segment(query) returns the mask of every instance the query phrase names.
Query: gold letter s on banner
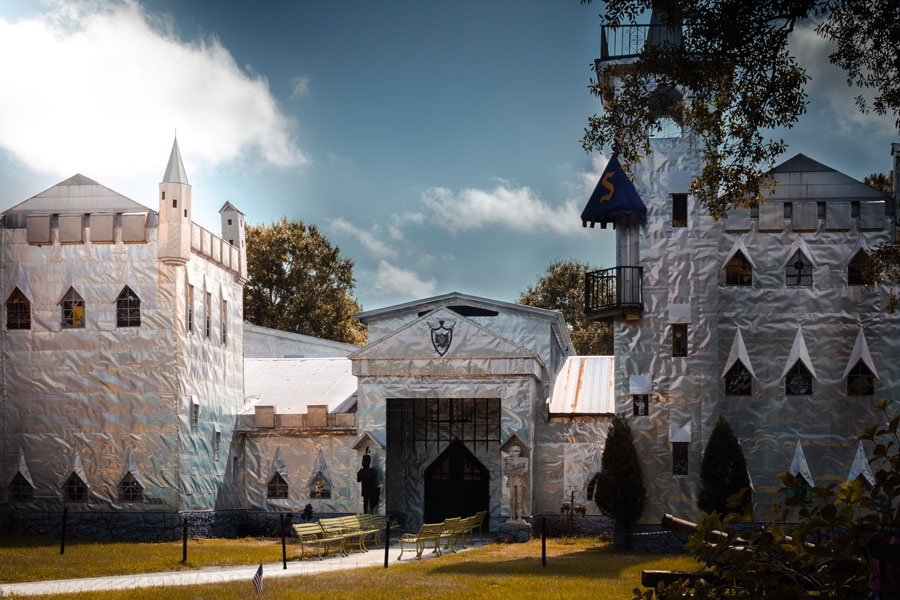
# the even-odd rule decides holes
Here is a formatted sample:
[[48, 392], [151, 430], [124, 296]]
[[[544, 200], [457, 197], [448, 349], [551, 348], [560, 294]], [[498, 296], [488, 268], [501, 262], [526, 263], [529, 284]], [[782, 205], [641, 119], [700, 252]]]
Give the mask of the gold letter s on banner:
[[602, 177], [601, 185], [610, 192], [601, 197], [600, 202], [604, 202], [610, 199], [614, 192], [614, 186], [609, 180], [614, 174], [613, 172], [609, 172]]

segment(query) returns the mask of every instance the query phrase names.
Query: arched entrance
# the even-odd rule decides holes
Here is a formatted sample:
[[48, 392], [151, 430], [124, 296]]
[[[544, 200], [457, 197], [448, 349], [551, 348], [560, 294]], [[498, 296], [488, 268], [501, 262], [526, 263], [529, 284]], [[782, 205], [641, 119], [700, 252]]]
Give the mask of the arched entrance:
[[455, 441], [425, 470], [424, 495], [424, 522], [429, 523], [440, 522], [449, 517], [468, 517], [479, 511], [487, 511], [489, 507], [489, 487], [490, 473], [466, 447], [462, 442]]

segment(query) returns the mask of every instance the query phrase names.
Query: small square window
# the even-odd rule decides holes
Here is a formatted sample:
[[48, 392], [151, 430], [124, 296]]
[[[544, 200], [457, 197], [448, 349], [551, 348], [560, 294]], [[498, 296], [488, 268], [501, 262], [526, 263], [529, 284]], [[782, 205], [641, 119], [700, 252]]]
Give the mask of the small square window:
[[227, 225], [230, 226], [232, 225], [232, 219], [228, 219], [227, 221]]
[[729, 261], [726, 266], [726, 285], [733, 286], [752, 286], [752, 265], [742, 252], [738, 251]]
[[748, 396], [752, 395], [752, 379], [749, 370], [738, 359], [725, 375], [725, 396]]
[[87, 499], [87, 487], [85, 483], [77, 474], [73, 472], [66, 481], [64, 485], [66, 501], [75, 502], [85, 502]]
[[142, 494], [142, 487], [133, 474], [128, 472], [119, 485], [119, 498], [121, 502], [139, 503], [143, 501]]
[[161, 194], [161, 199], [164, 200], [165, 200], [165, 191], [162, 191]]
[[172, 198], [172, 209], [177, 208], [177, 199]]
[[192, 429], [197, 429], [199, 424], [199, 403], [195, 402], [192, 404], [191, 421], [191, 425]]
[[648, 416], [649, 412], [649, 395], [633, 395], [633, 416]]
[[286, 481], [279, 473], [275, 473], [268, 483], [267, 490], [267, 497], [270, 499], [284, 499], [288, 498], [288, 486]]
[[184, 209], [184, 218], [187, 218], [188, 217], [188, 213], [187, 209]]
[[688, 354], [688, 324], [672, 324], [672, 336], [673, 346], [672, 353], [673, 357], [686, 357]]
[[673, 194], [672, 197], [673, 208], [672, 219], [672, 227], [679, 227], [677, 228], [687, 227], [688, 212], [687, 211], [687, 194]]
[[672, 442], [672, 457], [673, 461], [672, 471], [673, 475], [688, 475], [689, 442]]
[[861, 359], [851, 368], [847, 378], [847, 394], [851, 396], [870, 396], [874, 395], [875, 379], [874, 374]]
[[803, 253], [798, 250], [790, 260], [785, 268], [785, 283], [787, 287], [811, 287], [813, 274], [812, 264]]
[[32, 500], [33, 496], [33, 489], [21, 472], [16, 472], [16, 474], [9, 485], [9, 498], [12, 503], [21, 502], [28, 502]]
[[793, 489], [788, 489], [786, 492], [786, 498], [789, 500], [796, 498], [793, 504], [799, 503], [806, 507], [811, 506], [812, 500], [811, 486], [809, 484], [802, 475], [798, 475], [795, 477]]

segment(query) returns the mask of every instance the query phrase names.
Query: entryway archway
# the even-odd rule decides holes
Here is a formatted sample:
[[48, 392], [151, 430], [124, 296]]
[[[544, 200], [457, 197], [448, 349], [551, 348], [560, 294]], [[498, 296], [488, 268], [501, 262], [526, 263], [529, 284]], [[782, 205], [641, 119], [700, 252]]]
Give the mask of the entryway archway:
[[424, 492], [424, 522], [429, 523], [440, 522], [449, 517], [466, 517], [489, 509], [489, 490], [490, 472], [466, 447], [462, 442], [454, 441], [432, 463], [425, 471]]

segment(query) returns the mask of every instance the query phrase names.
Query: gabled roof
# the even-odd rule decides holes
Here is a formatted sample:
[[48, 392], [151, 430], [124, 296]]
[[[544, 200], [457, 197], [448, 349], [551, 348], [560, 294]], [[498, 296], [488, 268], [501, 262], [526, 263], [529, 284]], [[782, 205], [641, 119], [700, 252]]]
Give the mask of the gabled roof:
[[562, 313], [556, 310], [551, 310], [464, 294], [456, 291], [445, 294], [362, 312], [353, 315], [364, 324], [373, 321], [390, 317], [398, 314], [415, 312], [420, 313], [425, 310], [433, 310], [443, 306], [449, 306], [463, 304], [506, 310], [540, 318], [555, 323], [555, 332], [564, 351], [574, 352], [574, 348]]
[[46, 214], [71, 213], [136, 212], [147, 212], [149, 208], [119, 193], [112, 190], [81, 174], [77, 174], [6, 210], [4, 214], [13, 213]]
[[[446, 307], [441, 307], [436, 310], [428, 313], [367, 345], [349, 356], [349, 360], [382, 359], [431, 359], [476, 358], [481, 359], [504, 358], [522, 358], [533, 359], [542, 365], [541, 358], [529, 350], [503, 337], [475, 322], [452, 311]], [[447, 346], [443, 354], [439, 352], [433, 340], [431, 330], [442, 327], [450, 331]]]
[[226, 201], [223, 205], [219, 210], [220, 214], [226, 211], [226, 210], [230, 210], [238, 213], [245, 216], [243, 212], [238, 209], [230, 202]]
[[176, 137], [174, 140], [173, 145], [165, 172], [161, 183], [172, 183], [189, 184], [181, 157]]
[[776, 166], [769, 172], [777, 183], [773, 193], [764, 195], [775, 200], [790, 201], [814, 200], [819, 201], [886, 201], [891, 200], [875, 189], [847, 175], [802, 154], [798, 154]]

